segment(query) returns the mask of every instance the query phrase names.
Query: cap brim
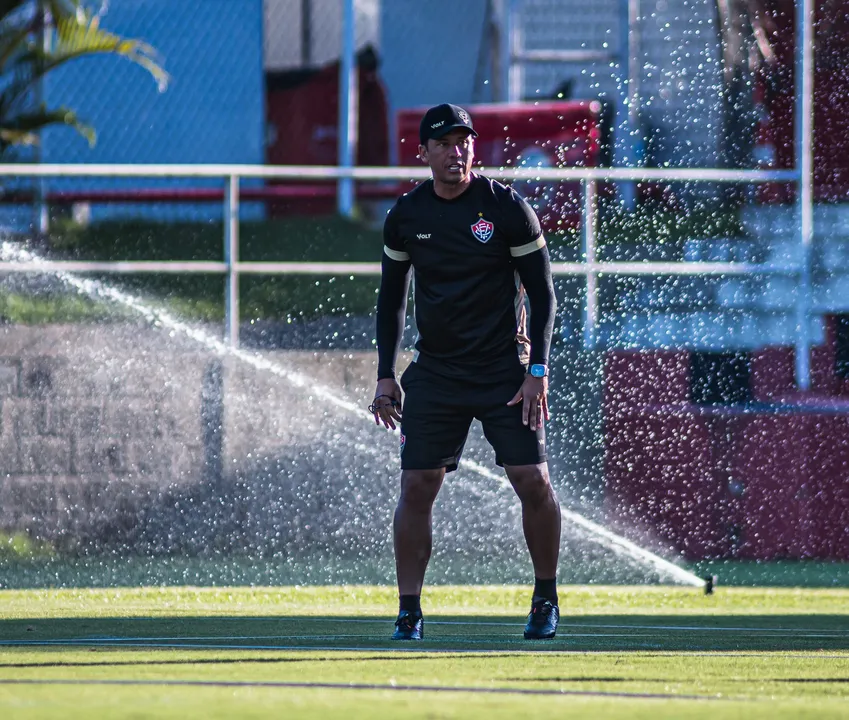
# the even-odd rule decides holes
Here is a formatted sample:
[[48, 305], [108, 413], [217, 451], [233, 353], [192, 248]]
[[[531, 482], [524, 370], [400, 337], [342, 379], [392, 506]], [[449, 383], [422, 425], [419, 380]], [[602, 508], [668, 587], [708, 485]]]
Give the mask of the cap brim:
[[430, 135], [430, 139], [437, 139], [446, 135], [450, 132], [457, 129], [463, 129], [469, 131], [470, 136], [477, 137], [478, 133], [472, 128], [466, 125], [460, 124], [454, 124], [446, 127], [440, 128], [435, 132]]

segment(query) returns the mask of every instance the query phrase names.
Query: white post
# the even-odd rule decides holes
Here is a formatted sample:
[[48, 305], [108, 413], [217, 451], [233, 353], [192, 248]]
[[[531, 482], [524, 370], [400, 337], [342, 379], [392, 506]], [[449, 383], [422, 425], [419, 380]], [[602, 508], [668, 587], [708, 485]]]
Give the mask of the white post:
[[[640, 127], [640, 86], [642, 67], [642, 59], [640, 25], [640, 0], [622, 0], [624, 7], [620, 19], [621, 23], [619, 57], [620, 73], [626, 74], [627, 83], [620, 99], [626, 104], [625, 120], [620, 107], [613, 112], [614, 131], [614, 141], [617, 148], [614, 155], [618, 160], [617, 164], [636, 168], [643, 164], [643, 140]], [[636, 184], [627, 182], [619, 184], [619, 191], [624, 207], [632, 212], [636, 206]]]
[[[50, 228], [49, 206], [47, 202], [47, 177], [41, 177], [35, 181], [35, 228], [38, 235], [42, 238], [46, 236]], [[38, 42], [43, 52], [47, 53], [51, 50], [49, 29], [52, 24], [52, 16], [49, 9], [43, 0], [39, 0], [37, 8]], [[41, 107], [44, 103], [44, 78], [42, 74], [34, 87], [35, 105]], [[43, 141], [44, 133], [39, 131], [39, 141], [34, 147], [34, 160], [37, 164], [43, 161]]]
[[225, 261], [228, 267], [227, 272], [225, 300], [225, 338], [231, 347], [239, 347], [239, 281], [237, 265], [239, 256], [239, 175], [231, 175], [226, 179], [225, 200], [225, 245], [224, 249]]
[[[356, 64], [356, 28], [355, 23], [356, 0], [343, 0], [342, 49], [340, 62], [339, 99], [338, 166], [346, 168], [353, 168], [356, 156], [358, 123], [358, 70]], [[343, 217], [352, 217], [354, 202], [354, 180], [346, 177], [337, 183], [337, 210]]]
[[797, 196], [800, 227], [800, 263], [796, 302], [797, 338], [795, 356], [795, 369], [797, 386], [802, 390], [810, 389], [810, 356], [811, 348], [809, 307], [811, 303], [811, 255], [813, 239], [813, 129], [814, 35], [814, 10], [812, 0], [796, 0], [796, 59], [795, 66], [796, 104], [796, 164], [799, 177]]
[[[627, 35], [626, 44], [628, 55], [627, 61], [628, 69], [628, 85], [627, 90], [629, 127], [632, 134], [631, 139], [631, 148], [637, 148], [636, 156], [641, 149], [642, 138], [639, 134], [640, 105], [642, 62], [642, 51], [640, 17], [641, 5], [639, 0], [627, 0]], [[635, 156], [635, 160], [640, 159]]]
[[508, 102], [517, 102], [522, 101], [524, 74], [524, 69], [520, 57], [523, 47], [523, 41], [520, 14], [521, 8], [521, 0], [505, 0], [507, 6], [506, 11], [505, 41], [507, 70], [506, 77], [506, 98]]
[[[597, 203], [597, 180], [588, 180], [583, 183], [584, 197], [584, 224], [582, 240], [583, 260], [586, 265], [593, 266], [596, 262]], [[586, 280], [586, 288], [583, 336], [585, 349], [592, 350], [596, 347], [598, 318], [598, 297], [597, 276], [595, 271], [592, 267], [588, 267], [585, 274]]]
[[511, 48], [512, 0], [495, 0], [499, 24], [497, 56], [498, 64], [498, 80], [495, 88], [496, 92], [495, 100], [499, 102], [507, 102], [509, 98], [509, 84], [511, 61]]

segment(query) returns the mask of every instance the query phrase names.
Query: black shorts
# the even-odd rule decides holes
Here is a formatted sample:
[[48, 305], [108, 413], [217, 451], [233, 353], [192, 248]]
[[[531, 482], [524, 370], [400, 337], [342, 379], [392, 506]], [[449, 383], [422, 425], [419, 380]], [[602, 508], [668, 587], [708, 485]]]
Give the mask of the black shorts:
[[524, 370], [520, 365], [515, 377], [490, 384], [477, 381], [473, 383], [440, 376], [413, 361], [402, 375], [400, 383], [404, 393], [400, 439], [402, 469], [428, 469], [445, 468], [449, 473], [457, 468], [473, 418], [480, 420], [486, 438], [495, 451], [497, 465], [528, 465], [546, 462], [544, 427], [534, 431], [522, 423], [522, 404], [506, 406], [524, 382]]

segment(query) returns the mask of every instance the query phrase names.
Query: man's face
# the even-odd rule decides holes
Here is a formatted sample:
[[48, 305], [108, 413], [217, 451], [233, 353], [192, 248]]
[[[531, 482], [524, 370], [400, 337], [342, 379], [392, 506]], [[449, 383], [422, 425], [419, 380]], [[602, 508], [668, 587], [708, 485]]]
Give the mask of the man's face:
[[461, 184], [468, 179], [474, 159], [474, 138], [467, 129], [455, 129], [439, 139], [429, 139], [426, 146], [419, 145], [419, 153], [423, 160], [431, 169], [435, 180], [450, 185]]

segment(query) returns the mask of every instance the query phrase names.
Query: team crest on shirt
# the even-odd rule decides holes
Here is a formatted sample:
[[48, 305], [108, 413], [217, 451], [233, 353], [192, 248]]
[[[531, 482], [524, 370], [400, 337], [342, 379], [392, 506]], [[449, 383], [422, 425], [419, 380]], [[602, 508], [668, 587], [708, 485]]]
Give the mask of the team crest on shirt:
[[474, 235], [480, 242], [485, 243], [493, 236], [495, 224], [483, 218], [482, 213], [479, 213], [479, 218], [477, 222], [470, 227]]

